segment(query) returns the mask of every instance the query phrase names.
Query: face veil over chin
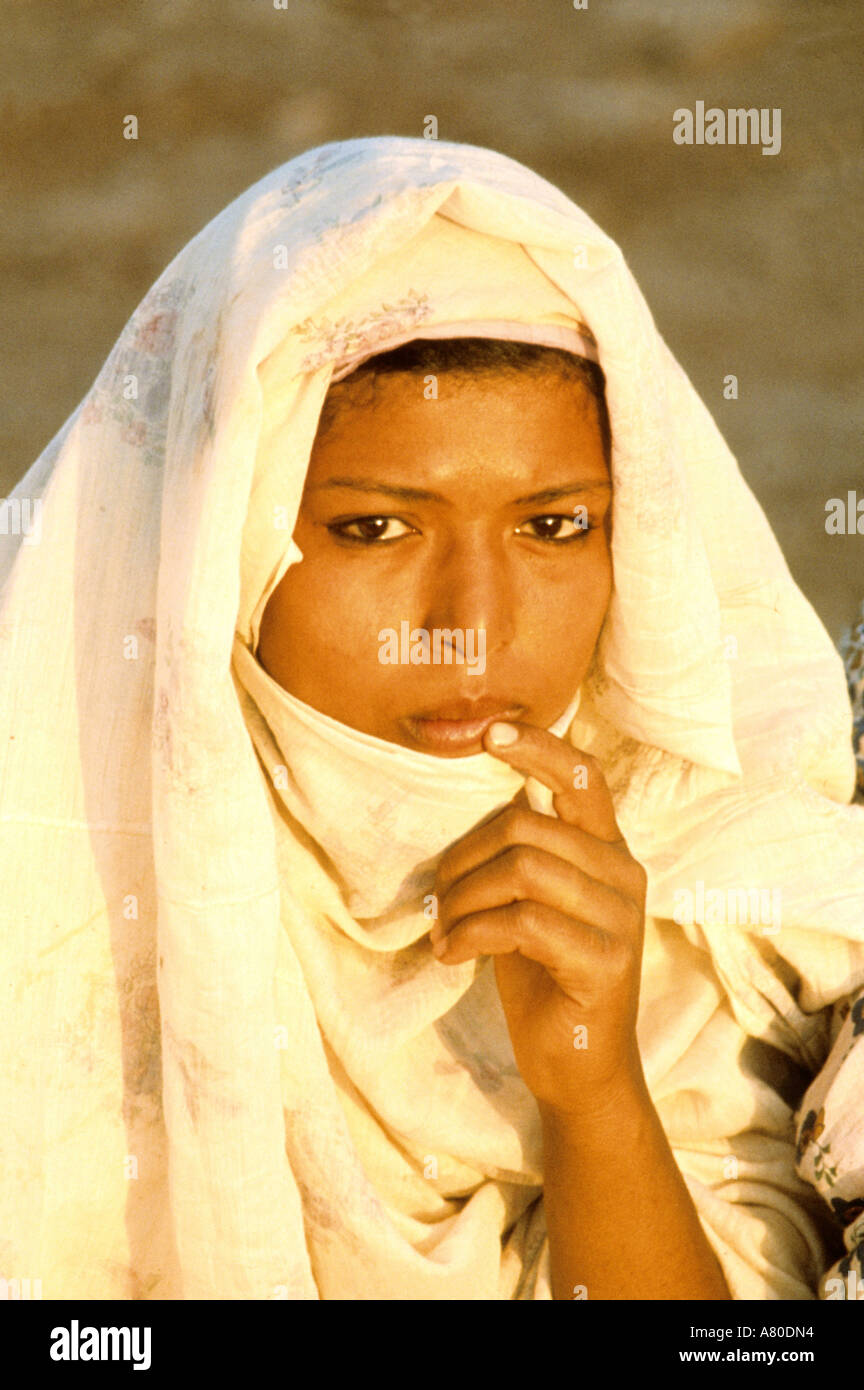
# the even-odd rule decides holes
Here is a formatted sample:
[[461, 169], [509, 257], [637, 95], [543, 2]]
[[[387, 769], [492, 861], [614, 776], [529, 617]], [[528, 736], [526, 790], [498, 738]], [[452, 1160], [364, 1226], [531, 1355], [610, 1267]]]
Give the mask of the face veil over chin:
[[[615, 592], [568, 739], [601, 759], [624, 836], [649, 878], [639, 1038], [646, 1081], [734, 1298], [812, 1299], [826, 1259], [826, 1231], [811, 1189], [795, 1174], [789, 1078], [817, 1072], [830, 1044], [826, 1007], [864, 982], [864, 808], [848, 805], [856, 778], [843, 662], [789, 572], [770, 527], [711, 418], [661, 338], [618, 248], [564, 194], [510, 158], [477, 147], [400, 137], [326, 144], [276, 169], [218, 215], [177, 256], [130, 319], [92, 388], [10, 497], [36, 506], [39, 535], [2, 534], [0, 698], [4, 888], [0, 940], [4, 1040], [0, 1103], [0, 1277], [41, 1279], [43, 1298], [551, 1299], [539, 1116], [514, 1062], [489, 960], [442, 968], [431, 953], [419, 894], [383, 923], [352, 915], [337, 863], [281, 794], [277, 769], [299, 775], [303, 738], [257, 702], [250, 675], [263, 603], [299, 553], [291, 538], [321, 405], [332, 377], [353, 361], [443, 322], [489, 320], [590, 330], [606, 379], [613, 438]], [[756, 889], [783, 907], [779, 920], [740, 915], [740, 895]], [[628, 1192], [615, 1220], [626, 1260]]]

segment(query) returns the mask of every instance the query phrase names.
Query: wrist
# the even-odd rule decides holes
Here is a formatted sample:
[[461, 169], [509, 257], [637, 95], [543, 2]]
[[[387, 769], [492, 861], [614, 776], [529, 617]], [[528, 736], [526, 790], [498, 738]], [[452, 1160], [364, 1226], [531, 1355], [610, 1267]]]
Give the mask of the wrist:
[[587, 1093], [576, 1108], [562, 1107], [546, 1102], [537, 1102], [545, 1140], [565, 1141], [571, 1144], [584, 1144], [593, 1135], [614, 1135], [622, 1138], [635, 1127], [641, 1127], [648, 1117], [654, 1118], [656, 1114], [641, 1068], [638, 1075], [628, 1074], [609, 1084], [596, 1094]]

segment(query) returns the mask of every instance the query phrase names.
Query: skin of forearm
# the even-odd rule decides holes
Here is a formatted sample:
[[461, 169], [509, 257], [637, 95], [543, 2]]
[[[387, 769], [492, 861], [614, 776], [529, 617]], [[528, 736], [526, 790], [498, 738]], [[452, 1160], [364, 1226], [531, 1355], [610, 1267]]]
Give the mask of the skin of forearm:
[[731, 1296], [718, 1262], [702, 1230], [697, 1213], [644, 1082], [629, 1086], [589, 1116], [574, 1117], [540, 1106], [545, 1164], [544, 1201], [549, 1242], [553, 1299], [626, 1300], [729, 1300]]

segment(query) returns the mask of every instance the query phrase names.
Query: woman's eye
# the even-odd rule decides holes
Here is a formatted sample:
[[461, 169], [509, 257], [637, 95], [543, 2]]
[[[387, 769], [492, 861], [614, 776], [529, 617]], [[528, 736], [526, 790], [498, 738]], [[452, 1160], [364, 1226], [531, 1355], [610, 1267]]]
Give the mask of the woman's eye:
[[[568, 514], [551, 514], [531, 518], [525, 525], [536, 528], [535, 538], [560, 543], [575, 541], [584, 538], [594, 527], [584, 518], [576, 518]], [[566, 528], [564, 535], [560, 534], [562, 527]], [[523, 528], [517, 527], [517, 533], [521, 533]]]
[[[361, 516], [329, 524], [328, 530], [342, 540], [368, 546], [394, 542], [412, 533], [413, 529], [398, 518], [391, 516]], [[516, 528], [517, 534], [522, 534], [525, 526], [533, 527], [533, 538], [558, 544], [577, 542], [582, 539], [594, 528], [585, 518], [576, 518], [568, 514], [550, 514], [531, 518], [522, 526]]]
[[[409, 534], [411, 529], [394, 517], [380, 516], [365, 516], [351, 519], [343, 522], [333, 523], [328, 527], [329, 531], [343, 539], [369, 545], [379, 541], [389, 541], [401, 538], [405, 534]], [[404, 531], [395, 535], [385, 534], [387, 526], [394, 524], [405, 527]], [[358, 528], [353, 533], [348, 528]]]

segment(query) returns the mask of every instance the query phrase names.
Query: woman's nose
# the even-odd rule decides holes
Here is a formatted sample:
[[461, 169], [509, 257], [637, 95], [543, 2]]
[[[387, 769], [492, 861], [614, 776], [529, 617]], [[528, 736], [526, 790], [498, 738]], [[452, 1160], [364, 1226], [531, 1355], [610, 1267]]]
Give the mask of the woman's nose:
[[503, 555], [491, 546], [476, 542], [464, 542], [450, 546], [445, 554], [436, 558], [434, 570], [430, 575], [426, 611], [422, 626], [428, 629], [484, 630], [487, 652], [503, 648], [511, 643], [515, 634], [513, 578]]

